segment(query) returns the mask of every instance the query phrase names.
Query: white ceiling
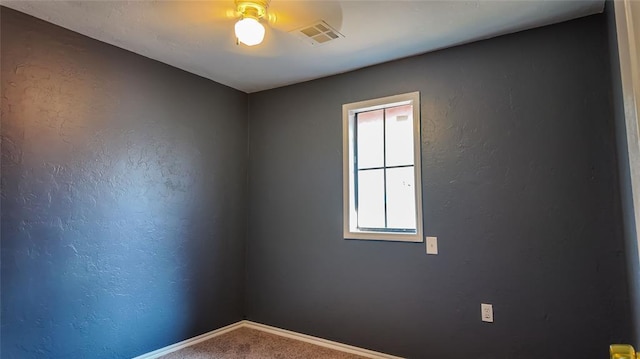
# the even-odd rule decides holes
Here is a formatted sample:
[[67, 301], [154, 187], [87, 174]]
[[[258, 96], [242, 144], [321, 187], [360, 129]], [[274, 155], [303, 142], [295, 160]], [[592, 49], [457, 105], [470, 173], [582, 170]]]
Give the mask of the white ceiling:
[[[374, 64], [392, 60], [472, 41], [563, 21], [604, 11], [604, 0], [545, 0], [525, 1], [521, 0], [375, 1], [348, 1], [272, 0], [269, 11], [277, 17], [276, 23], [268, 25], [264, 43], [254, 47], [236, 45], [233, 30], [233, 17], [234, 1], [15, 1], [2, 0], [3, 5], [34, 16], [99, 40], [174, 66], [246, 92], [254, 92], [344, 72]], [[315, 47], [287, 32], [313, 23], [323, 19], [346, 37]]]

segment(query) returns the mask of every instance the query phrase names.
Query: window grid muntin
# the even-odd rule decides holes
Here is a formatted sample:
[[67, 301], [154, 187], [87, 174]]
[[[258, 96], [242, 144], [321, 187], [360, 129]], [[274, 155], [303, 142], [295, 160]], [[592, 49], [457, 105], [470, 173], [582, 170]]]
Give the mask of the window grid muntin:
[[[394, 105], [356, 112], [354, 115], [354, 156], [353, 160], [354, 166], [354, 195], [356, 218], [356, 227], [359, 231], [372, 232], [405, 233], [417, 233], [418, 222], [415, 228], [388, 228], [388, 221], [387, 196], [387, 169], [413, 167], [415, 172], [415, 157], [412, 165], [404, 165], [386, 166], [386, 116], [387, 110], [399, 107], [406, 106], [406, 104]], [[359, 223], [361, 218], [358, 214], [359, 196], [359, 171], [376, 170], [383, 169], [384, 218], [385, 228], [367, 227], [361, 227]], [[358, 157], [358, 130], [359, 126], [358, 117], [360, 114], [382, 110], [382, 115], [383, 141], [382, 145], [383, 149], [383, 166], [379, 167], [359, 168]], [[413, 135], [411, 141], [415, 141]], [[411, 104], [413, 113], [413, 108], [414, 104]]]

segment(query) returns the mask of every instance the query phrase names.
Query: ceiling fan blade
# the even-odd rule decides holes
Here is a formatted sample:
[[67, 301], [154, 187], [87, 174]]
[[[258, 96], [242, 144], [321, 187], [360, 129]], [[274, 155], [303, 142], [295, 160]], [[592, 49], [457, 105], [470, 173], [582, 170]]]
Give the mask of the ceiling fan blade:
[[226, 1], [157, 1], [152, 4], [160, 13], [170, 14], [175, 18], [188, 24], [200, 24], [223, 21], [233, 21], [237, 19], [238, 15], [235, 9], [234, 1], [224, 0]]

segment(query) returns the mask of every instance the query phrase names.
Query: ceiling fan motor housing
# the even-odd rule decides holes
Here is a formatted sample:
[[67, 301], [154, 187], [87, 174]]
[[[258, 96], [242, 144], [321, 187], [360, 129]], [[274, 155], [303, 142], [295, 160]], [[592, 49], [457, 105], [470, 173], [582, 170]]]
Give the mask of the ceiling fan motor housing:
[[258, 20], [266, 16], [267, 10], [269, 4], [269, 0], [255, 0], [249, 1], [235, 0], [238, 15], [244, 18], [248, 17]]

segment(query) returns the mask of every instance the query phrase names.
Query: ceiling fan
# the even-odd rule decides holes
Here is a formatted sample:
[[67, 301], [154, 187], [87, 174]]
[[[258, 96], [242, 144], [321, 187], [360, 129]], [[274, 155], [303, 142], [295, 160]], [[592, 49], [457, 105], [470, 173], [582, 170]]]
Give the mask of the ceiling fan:
[[236, 38], [238, 43], [242, 43], [248, 46], [254, 46], [259, 44], [263, 41], [265, 33], [265, 29], [260, 21], [275, 22], [277, 18], [274, 13], [267, 13], [270, 0], [235, 0], [236, 9], [234, 15], [239, 18], [234, 27]]

